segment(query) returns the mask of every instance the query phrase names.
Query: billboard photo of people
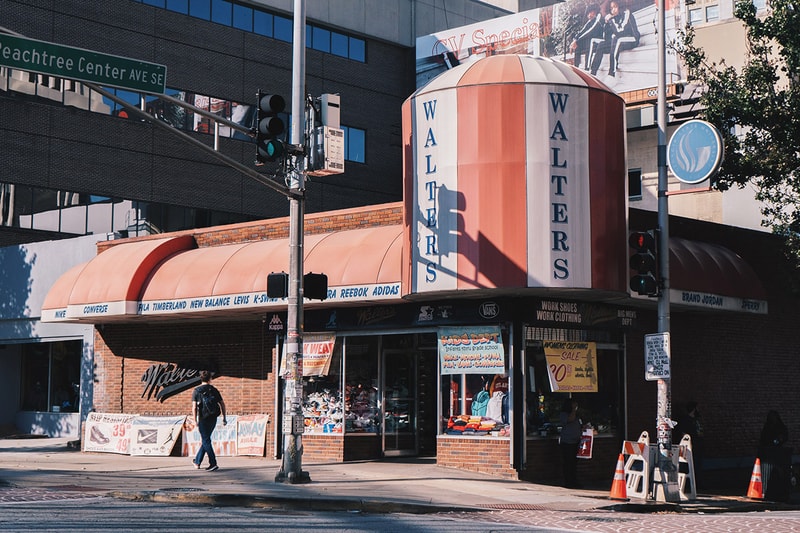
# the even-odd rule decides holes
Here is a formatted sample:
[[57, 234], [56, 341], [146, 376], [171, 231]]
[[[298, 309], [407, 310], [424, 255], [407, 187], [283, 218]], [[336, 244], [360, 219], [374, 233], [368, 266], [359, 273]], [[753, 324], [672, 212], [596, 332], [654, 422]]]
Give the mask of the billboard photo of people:
[[[423, 86], [440, 73], [455, 66], [491, 55], [504, 54], [528, 54], [550, 57], [572, 64], [593, 75], [617, 93], [657, 87], [658, 44], [656, 32], [657, 12], [655, 3], [650, 0], [569, 0], [561, 3], [418, 37], [416, 44], [417, 87]], [[667, 40], [673, 39], [680, 14], [677, 4], [674, 8], [668, 1], [665, 20]], [[667, 84], [676, 82], [681, 78], [676, 54], [667, 48]]]

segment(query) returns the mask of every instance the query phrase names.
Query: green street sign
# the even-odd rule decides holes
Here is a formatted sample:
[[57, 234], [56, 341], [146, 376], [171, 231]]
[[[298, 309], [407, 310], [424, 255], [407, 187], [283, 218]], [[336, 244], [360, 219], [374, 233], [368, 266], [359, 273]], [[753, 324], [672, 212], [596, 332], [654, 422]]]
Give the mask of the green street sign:
[[165, 93], [166, 79], [166, 66], [122, 57], [15, 36], [0, 34], [0, 66], [18, 69], [70, 79], [136, 91], [161, 94]]

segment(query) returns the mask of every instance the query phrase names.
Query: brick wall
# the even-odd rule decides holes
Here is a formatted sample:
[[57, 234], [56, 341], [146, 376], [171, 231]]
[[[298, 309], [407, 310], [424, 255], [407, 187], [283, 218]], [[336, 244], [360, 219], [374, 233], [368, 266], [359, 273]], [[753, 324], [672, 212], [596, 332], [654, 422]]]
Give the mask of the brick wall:
[[[403, 223], [403, 207], [401, 202], [373, 206], [340, 210], [317, 214], [307, 214], [304, 219], [305, 235], [319, 234], [350, 229], [395, 225]], [[236, 243], [289, 238], [289, 218], [278, 218], [261, 221], [235, 224], [170, 233], [168, 236], [193, 235], [199, 248]], [[98, 254], [111, 246], [142, 240], [162, 239], [166, 235], [159, 234], [123, 240], [98, 242]]]
[[274, 336], [267, 333], [265, 325], [261, 321], [239, 322], [191, 322], [176, 323], [108, 324], [97, 328], [95, 340], [95, 374], [94, 409], [99, 412], [132, 413], [147, 415], [186, 415], [191, 413], [191, 387], [161, 401], [157, 400], [153, 390], [149, 395], [143, 377], [151, 366], [166, 363], [189, 369], [211, 369], [217, 376], [213, 382], [222, 394], [229, 414], [268, 414], [270, 418], [266, 445], [269, 455], [274, 447], [273, 425], [275, 418], [275, 377], [273, 371], [273, 358]]
[[505, 479], [518, 479], [517, 473], [510, 465], [510, 439], [501, 438], [485, 438], [479, 437], [463, 438], [447, 436], [437, 438], [437, 465], [488, 474]]
[[324, 435], [309, 434], [302, 436], [303, 453], [303, 462], [328, 463], [339, 463], [344, 461], [344, 436], [340, 434]]
[[[527, 440], [527, 460], [525, 469], [520, 473], [520, 478], [535, 483], [551, 485], [563, 485], [561, 457], [557, 438], [536, 438]], [[621, 450], [621, 438], [606, 436], [594, 438], [592, 459], [578, 459], [578, 480], [587, 487], [602, 487], [606, 485], [610, 488], [619, 454]]]

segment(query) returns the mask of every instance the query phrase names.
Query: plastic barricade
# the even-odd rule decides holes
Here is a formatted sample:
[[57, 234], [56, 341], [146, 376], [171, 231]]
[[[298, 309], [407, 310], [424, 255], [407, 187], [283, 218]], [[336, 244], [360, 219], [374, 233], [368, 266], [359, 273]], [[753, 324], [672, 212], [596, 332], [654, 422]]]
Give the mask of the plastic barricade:
[[697, 499], [695, 473], [691, 442], [691, 438], [688, 434], [683, 436], [678, 446], [673, 446], [673, 454], [679, 454], [678, 477], [679, 492], [681, 501], [688, 501]]
[[622, 454], [626, 457], [624, 469], [626, 484], [626, 492], [628, 498], [634, 498], [647, 499], [650, 493], [650, 488], [652, 476], [652, 450], [650, 445], [648, 432], [643, 431], [637, 441], [623, 441], [622, 450]]

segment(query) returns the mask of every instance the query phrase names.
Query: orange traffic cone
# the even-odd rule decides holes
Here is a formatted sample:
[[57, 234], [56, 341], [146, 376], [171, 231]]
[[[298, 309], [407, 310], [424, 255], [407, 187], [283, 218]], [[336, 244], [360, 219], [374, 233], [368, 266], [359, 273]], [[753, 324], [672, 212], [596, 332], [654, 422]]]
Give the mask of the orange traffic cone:
[[761, 467], [760, 459], [756, 458], [747, 494], [747, 498], [764, 499], [762, 480]]
[[624, 454], [619, 454], [611, 489], [610, 498], [613, 499], [618, 499], [627, 500], [626, 481], [624, 471]]

